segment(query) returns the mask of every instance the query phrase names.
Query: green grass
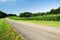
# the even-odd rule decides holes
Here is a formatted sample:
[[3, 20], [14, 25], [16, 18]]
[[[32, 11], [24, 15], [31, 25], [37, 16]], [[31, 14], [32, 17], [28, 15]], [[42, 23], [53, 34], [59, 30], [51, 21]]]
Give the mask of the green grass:
[[[44, 16], [39, 16], [27, 18], [15, 17], [17, 16], [12, 17], [12, 16], [8, 18], [12, 19], [24, 22], [28, 22], [38, 24], [49, 26], [54, 27], [60, 28], [60, 20], [59, 22], [60, 18], [60, 14], [56, 14], [52, 15], [48, 15]], [[41, 20], [40, 21], [40, 19], [41, 19]], [[49, 20], [48, 21], [48, 19], [49, 19]]]
[[37, 24], [43, 25], [47, 26], [60, 28], [60, 21], [42, 21], [30, 20], [19, 20], [22, 22], [27, 22]]
[[36, 20], [47, 21], [60, 21], [60, 14], [52, 14], [50, 15], [38, 16], [28, 18], [28, 20]]
[[1, 35], [11, 30], [10, 29], [10, 28], [6, 21], [4, 19], [0, 19], [0, 35]]
[[52, 15], [47, 15], [41, 16], [37, 16], [26, 18], [21, 17], [23, 18], [20, 17], [16, 17], [14, 16], [9, 18], [16, 20], [35, 20], [39, 21], [37, 20], [44, 21], [60, 21], [60, 14], [50, 14]]
[[6, 19], [0, 19], [0, 40], [23, 40], [13, 28], [4, 20]]

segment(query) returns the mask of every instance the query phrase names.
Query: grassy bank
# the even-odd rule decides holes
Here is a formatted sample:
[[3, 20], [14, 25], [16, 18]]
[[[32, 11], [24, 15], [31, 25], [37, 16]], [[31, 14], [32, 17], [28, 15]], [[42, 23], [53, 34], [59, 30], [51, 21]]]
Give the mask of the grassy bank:
[[39, 16], [35, 16], [26, 18], [21, 17], [23, 18], [19, 17], [15, 17], [13, 16], [12, 18], [12, 16], [9, 18], [16, 20], [32, 20], [43, 21], [60, 21], [60, 14], [52, 14], [50, 15]]
[[35, 24], [43, 25], [53, 27], [60, 28], [60, 21], [42, 21], [30, 20], [16, 20], [22, 22], [27, 22]]
[[60, 14], [56, 14], [52, 15], [48, 15], [42, 16], [38, 16], [27, 18], [15, 17], [17, 16], [12, 17], [12, 16], [8, 18], [15, 20], [18, 20], [24, 22], [28, 22], [38, 24], [49, 26], [60, 28], [60, 20], [59, 22], [60, 18]]
[[19, 34], [12, 29], [14, 28], [11, 28], [11, 27], [4, 19], [0, 19], [0, 40], [22, 40], [22, 38], [18, 35]]

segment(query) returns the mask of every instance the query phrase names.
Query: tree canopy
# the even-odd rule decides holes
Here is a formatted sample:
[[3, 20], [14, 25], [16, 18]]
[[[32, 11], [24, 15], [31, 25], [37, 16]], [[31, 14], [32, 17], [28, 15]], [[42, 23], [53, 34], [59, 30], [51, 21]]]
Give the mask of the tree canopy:
[[8, 16], [18, 16], [15, 14], [8, 14]]
[[20, 17], [31, 17], [32, 15], [32, 13], [30, 12], [22, 12], [24, 13], [20, 13]]
[[4, 18], [8, 16], [7, 14], [1, 11], [0, 12], [0, 18]]

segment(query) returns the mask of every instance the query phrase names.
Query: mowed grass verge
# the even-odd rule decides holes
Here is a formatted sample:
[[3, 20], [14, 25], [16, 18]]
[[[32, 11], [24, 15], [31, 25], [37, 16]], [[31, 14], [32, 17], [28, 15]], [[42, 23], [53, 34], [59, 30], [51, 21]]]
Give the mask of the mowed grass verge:
[[31, 23], [36, 24], [47, 26], [53, 27], [60, 28], [60, 21], [42, 21], [30, 20], [19, 20], [22, 22], [27, 22]]
[[0, 40], [23, 40], [22, 37], [20, 37], [16, 31], [7, 23], [5, 19], [0, 19]]
[[[37, 24], [43, 25], [47, 26], [60, 28], [60, 21], [46, 21], [42, 20], [44, 21], [40, 20], [29, 20], [19, 17], [8, 17], [11, 19], [16, 20], [22, 22], [27, 22]], [[36, 18], [37, 18], [37, 17], [36, 16]], [[35, 19], [35, 18], [34, 17], [34, 19]]]

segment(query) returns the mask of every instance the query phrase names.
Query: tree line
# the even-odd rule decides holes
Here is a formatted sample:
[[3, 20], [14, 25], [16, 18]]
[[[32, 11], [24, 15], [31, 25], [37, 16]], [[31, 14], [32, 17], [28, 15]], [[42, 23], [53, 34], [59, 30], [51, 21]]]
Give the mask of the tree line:
[[4, 18], [8, 16], [7, 13], [0, 11], [0, 18]]
[[48, 12], [44, 13], [45, 12], [40, 13], [36, 13], [26, 12], [20, 13], [20, 15], [18, 16], [23, 17], [27, 17], [38, 16], [48, 15], [55, 14], [60, 14], [60, 7], [56, 9], [52, 9]]
[[0, 18], [4, 18], [10, 16], [18, 16], [15, 14], [8, 14], [4, 12], [0, 11]]
[[[20, 16], [21, 17], [27, 17], [38, 16], [48, 15], [53, 14], [60, 14], [60, 7], [56, 9], [52, 9], [48, 12], [44, 13], [45, 12], [39, 13], [41, 12], [37, 13], [27, 12], [20, 13], [19, 17]], [[4, 18], [10, 16], [17, 16], [16, 14], [8, 14], [4, 12], [0, 11], [0, 18]]]

